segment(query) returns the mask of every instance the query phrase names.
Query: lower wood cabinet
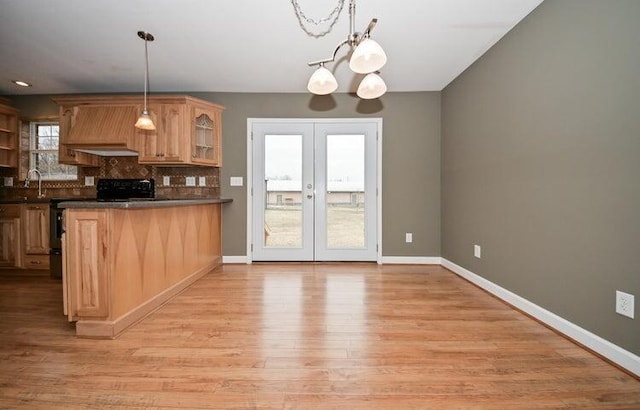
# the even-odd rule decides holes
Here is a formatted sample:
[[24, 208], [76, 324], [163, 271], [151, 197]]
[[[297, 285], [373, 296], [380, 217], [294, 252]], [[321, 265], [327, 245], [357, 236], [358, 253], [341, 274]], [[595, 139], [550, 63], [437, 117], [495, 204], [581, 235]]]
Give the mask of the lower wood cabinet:
[[21, 267], [21, 255], [22, 257], [20, 219], [21, 205], [0, 205], [0, 267]]
[[16, 268], [49, 270], [50, 266], [50, 245], [49, 241], [50, 225], [49, 218], [50, 214], [49, 203], [38, 203], [8, 204], [0, 205], [0, 268]]
[[50, 224], [49, 220], [50, 212], [49, 203], [33, 204], [28, 203], [26, 204], [21, 204], [22, 210], [21, 214], [22, 228], [22, 266], [27, 269], [49, 269], [50, 265], [49, 261], [50, 243], [49, 238]]

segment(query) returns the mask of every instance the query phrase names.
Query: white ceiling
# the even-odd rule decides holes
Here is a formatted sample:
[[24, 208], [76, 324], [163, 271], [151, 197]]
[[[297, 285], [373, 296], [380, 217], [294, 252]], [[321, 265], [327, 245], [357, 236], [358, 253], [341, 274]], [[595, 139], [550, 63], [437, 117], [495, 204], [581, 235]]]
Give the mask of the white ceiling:
[[[147, 30], [157, 39], [149, 44], [150, 92], [176, 91], [261, 92], [306, 92], [306, 83], [313, 70], [306, 62], [330, 57], [337, 44], [346, 38], [349, 31], [348, 1], [331, 33], [318, 39], [308, 36], [300, 27], [290, 0], [119, 0], [0, 0], [0, 95], [120, 92], [142, 92], [144, 70], [144, 42], [136, 36], [138, 30]], [[358, 0], [355, 29], [362, 32], [373, 17], [379, 18], [371, 37], [383, 45], [389, 60], [380, 72], [390, 91], [428, 91], [441, 90], [539, 4], [541, 0]], [[338, 0], [297, 0], [305, 14], [316, 19], [324, 17], [338, 5]], [[354, 92], [356, 80], [345, 59], [340, 59], [338, 66], [328, 65], [335, 73], [340, 85], [338, 92]], [[20, 88], [9, 82], [16, 79], [26, 80], [34, 85], [29, 88]], [[346, 46], [338, 54], [339, 58], [347, 53]]]

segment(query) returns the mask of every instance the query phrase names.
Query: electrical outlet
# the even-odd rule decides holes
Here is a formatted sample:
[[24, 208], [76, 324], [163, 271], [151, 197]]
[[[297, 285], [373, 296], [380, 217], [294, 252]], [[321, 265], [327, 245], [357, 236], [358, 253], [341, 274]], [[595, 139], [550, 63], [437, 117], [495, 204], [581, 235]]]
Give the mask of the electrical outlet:
[[192, 177], [186, 177], [185, 180], [185, 184], [186, 186], [190, 186], [192, 187], [196, 186], [196, 180], [195, 176], [190, 176]]
[[204, 176], [200, 176], [199, 178], [198, 176], [198, 186], [205, 186], [206, 184], [206, 178]]
[[163, 176], [163, 186], [170, 186], [170, 176]]
[[619, 291], [616, 291], [616, 313], [626, 316], [634, 320], [634, 295]]
[[94, 186], [94, 177], [92, 176], [85, 176], [85, 186]]
[[474, 257], [475, 257], [479, 259], [481, 258], [481, 246], [479, 245], [474, 245]]
[[243, 186], [243, 177], [230, 177], [230, 186]]
[[408, 243], [412, 243], [412, 233], [406, 233], [405, 236], [405, 242]]
[[4, 184], [2, 184], [6, 187], [12, 187], [13, 185], [13, 177], [4, 177]]

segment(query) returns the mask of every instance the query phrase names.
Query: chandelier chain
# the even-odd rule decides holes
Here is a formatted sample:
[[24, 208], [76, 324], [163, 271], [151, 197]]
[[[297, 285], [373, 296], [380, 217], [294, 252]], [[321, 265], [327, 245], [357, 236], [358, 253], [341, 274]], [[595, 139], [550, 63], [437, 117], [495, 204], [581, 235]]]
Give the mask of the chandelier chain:
[[[317, 38], [324, 36], [330, 32], [336, 23], [342, 10], [344, 7], [345, 0], [339, 0], [337, 5], [328, 16], [318, 20], [308, 17], [302, 10], [297, 0], [291, 0], [297, 18], [300, 26], [307, 35]], [[305, 24], [305, 23], [316, 26], [319, 26], [323, 24], [329, 23], [328, 29], [318, 32], [312, 32]]]

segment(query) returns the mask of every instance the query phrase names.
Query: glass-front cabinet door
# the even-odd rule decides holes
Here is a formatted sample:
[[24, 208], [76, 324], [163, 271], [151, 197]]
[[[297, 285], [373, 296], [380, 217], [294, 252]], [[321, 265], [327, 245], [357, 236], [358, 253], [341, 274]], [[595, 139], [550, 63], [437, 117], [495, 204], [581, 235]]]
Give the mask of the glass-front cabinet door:
[[221, 157], [220, 153], [221, 147], [220, 141], [221, 131], [221, 116], [219, 111], [197, 107], [194, 107], [193, 112], [192, 157], [192, 162], [217, 166], [221, 166]]

